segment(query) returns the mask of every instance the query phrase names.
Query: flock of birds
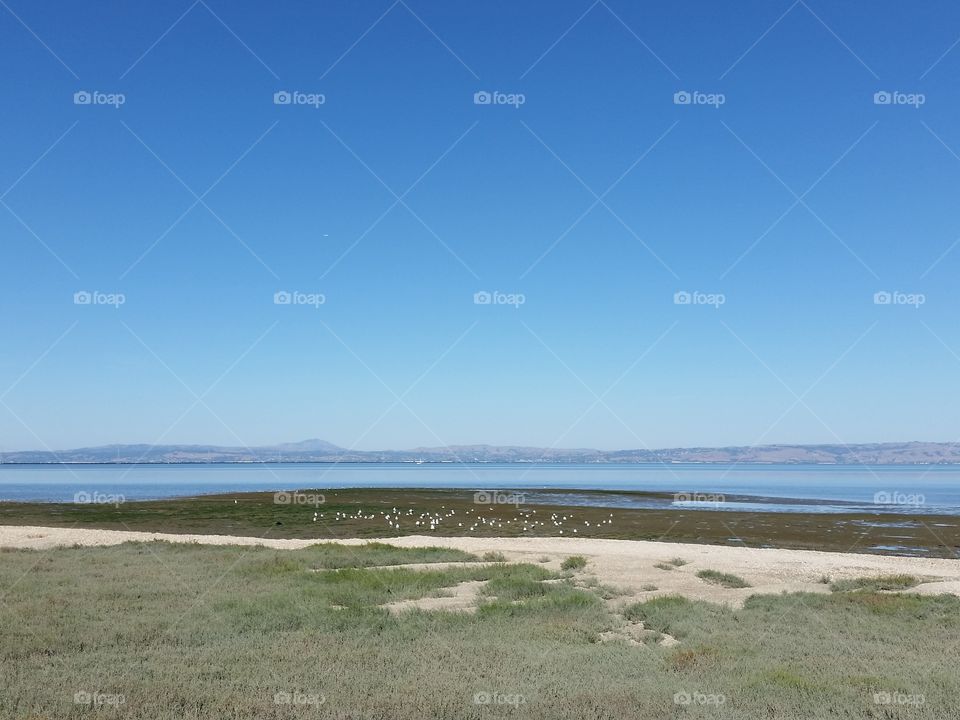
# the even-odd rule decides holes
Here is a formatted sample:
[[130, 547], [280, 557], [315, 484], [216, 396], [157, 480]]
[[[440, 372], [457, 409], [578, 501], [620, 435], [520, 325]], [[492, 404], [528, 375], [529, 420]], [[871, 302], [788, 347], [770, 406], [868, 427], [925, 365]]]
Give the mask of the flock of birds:
[[[388, 527], [394, 531], [409, 530], [425, 530], [436, 531], [441, 524], [451, 526], [455, 523], [464, 533], [487, 529], [518, 528], [522, 533], [538, 529], [557, 529], [562, 536], [566, 529], [577, 535], [579, 528], [573, 526], [577, 521], [570, 515], [552, 512], [546, 520], [537, 520], [537, 509], [517, 510], [517, 517], [505, 518], [493, 515], [485, 516], [481, 514], [482, 510], [469, 508], [458, 516], [457, 510], [441, 506], [441, 511], [416, 513], [412, 508], [402, 511], [395, 507], [388, 511], [369, 512], [361, 509], [352, 514], [341, 511], [331, 513], [313, 512], [313, 521], [335, 522], [364, 520], [369, 521], [385, 521]], [[580, 521], [581, 527], [590, 528], [613, 524], [613, 512], [608, 518], [592, 522], [588, 520]], [[487, 512], [494, 512], [495, 507], [487, 507]]]

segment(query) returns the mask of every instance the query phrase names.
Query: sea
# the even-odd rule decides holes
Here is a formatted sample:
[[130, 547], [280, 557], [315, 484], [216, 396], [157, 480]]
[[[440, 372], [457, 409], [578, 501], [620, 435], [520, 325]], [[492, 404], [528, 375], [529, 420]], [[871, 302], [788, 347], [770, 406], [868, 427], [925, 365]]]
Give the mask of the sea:
[[[960, 467], [943, 465], [895, 466], [810, 465], [618, 464], [305, 463], [234, 464], [37, 464], [0, 464], [0, 501], [76, 502], [106, 496], [132, 501], [239, 492], [355, 488], [457, 488], [477, 492], [522, 491], [526, 502], [630, 508], [692, 508], [728, 511], [824, 513], [859, 512], [960, 515]], [[654, 496], [636, 495], [635, 491], [658, 493]]]

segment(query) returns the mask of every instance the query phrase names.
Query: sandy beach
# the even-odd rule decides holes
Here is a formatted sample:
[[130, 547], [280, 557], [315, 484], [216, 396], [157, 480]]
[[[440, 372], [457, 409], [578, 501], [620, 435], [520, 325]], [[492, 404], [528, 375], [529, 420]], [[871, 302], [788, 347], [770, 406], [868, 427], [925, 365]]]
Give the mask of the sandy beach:
[[[640, 599], [671, 593], [739, 607], [746, 598], [756, 593], [805, 592], [830, 592], [823, 578], [834, 580], [893, 574], [911, 574], [921, 579], [921, 583], [909, 591], [924, 594], [960, 594], [960, 560], [919, 558], [783, 549], [766, 549], [628, 540], [562, 538], [487, 538], [408, 536], [378, 540], [400, 547], [440, 546], [473, 553], [500, 552], [511, 562], [532, 562], [554, 569], [569, 555], [582, 555], [589, 561], [584, 573]], [[218, 545], [258, 545], [278, 549], [298, 549], [330, 539], [276, 539], [219, 535], [201, 535], [45, 527], [1, 526], [0, 547], [30, 548], [40, 550], [53, 547], [113, 545], [130, 541], [161, 541]], [[749, 588], [727, 588], [709, 584], [695, 576], [698, 571], [707, 569], [736, 574], [751, 584]], [[667, 571], [655, 566], [678, 557], [687, 563]], [[372, 540], [348, 539], [337, 541], [345, 545], [360, 545]]]

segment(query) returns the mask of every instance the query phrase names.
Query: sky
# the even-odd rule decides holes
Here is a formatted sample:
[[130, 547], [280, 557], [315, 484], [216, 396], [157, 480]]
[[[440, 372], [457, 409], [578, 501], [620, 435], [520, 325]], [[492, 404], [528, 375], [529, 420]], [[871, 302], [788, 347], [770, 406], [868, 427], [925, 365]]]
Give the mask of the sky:
[[56, 449], [114, 443], [208, 443], [250, 446], [318, 437], [357, 450], [480, 443], [611, 449], [797, 443], [846, 443], [960, 439], [960, 287], [955, 281], [960, 264], [960, 95], [960, 8], [953, 2], [628, 2], [621, 0], [479, 3], [402, 0], [255, 3], [218, 0], [86, 3], [4, 0], [0, 9], [0, 57], [5, 68], [0, 120], [0, 450]]

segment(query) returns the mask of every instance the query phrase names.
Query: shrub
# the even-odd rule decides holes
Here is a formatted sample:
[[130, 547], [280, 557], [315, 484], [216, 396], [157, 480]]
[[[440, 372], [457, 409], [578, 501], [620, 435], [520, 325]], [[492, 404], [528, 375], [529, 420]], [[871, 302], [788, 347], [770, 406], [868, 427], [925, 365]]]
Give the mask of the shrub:
[[919, 580], [914, 576], [903, 574], [872, 577], [866, 577], [843, 580], [839, 580], [830, 584], [831, 591], [836, 592], [863, 591], [891, 591], [908, 589], [919, 584]]
[[738, 576], [713, 570], [700, 570], [696, 575], [707, 582], [729, 588], [743, 588], [750, 587], [750, 584]]
[[567, 557], [562, 563], [560, 568], [563, 570], [580, 570], [587, 566], [587, 560], [584, 556], [577, 555]]

